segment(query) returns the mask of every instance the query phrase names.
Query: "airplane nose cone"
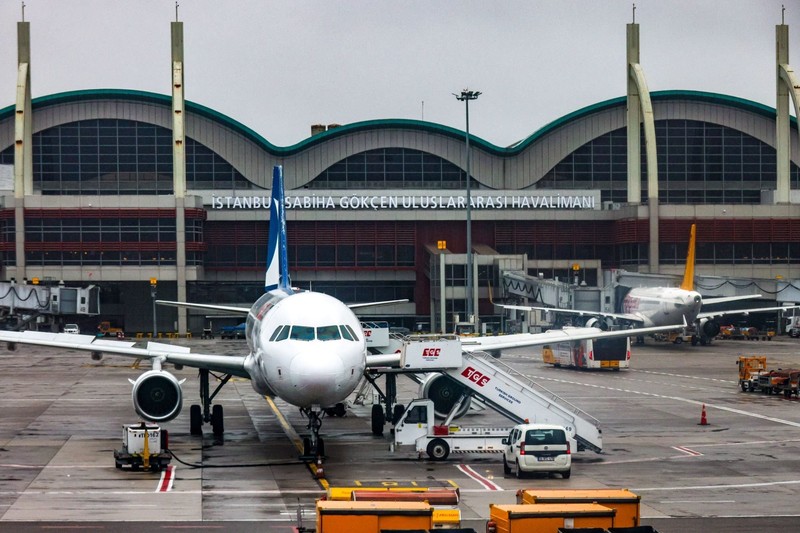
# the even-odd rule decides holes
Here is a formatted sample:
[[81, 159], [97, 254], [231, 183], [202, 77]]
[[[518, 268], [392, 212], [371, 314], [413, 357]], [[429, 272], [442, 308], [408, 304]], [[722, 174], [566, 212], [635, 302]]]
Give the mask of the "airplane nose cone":
[[289, 373], [295, 392], [310, 404], [331, 402], [332, 397], [336, 397], [343, 381], [344, 371], [344, 366], [340, 358], [332, 355], [319, 352], [306, 352], [296, 355], [292, 360]]

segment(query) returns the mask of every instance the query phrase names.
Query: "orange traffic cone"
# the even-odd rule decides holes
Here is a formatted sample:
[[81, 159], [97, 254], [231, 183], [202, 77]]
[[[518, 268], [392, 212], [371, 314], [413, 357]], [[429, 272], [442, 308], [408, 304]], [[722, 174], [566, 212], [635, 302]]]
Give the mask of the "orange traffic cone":
[[325, 474], [323, 466], [322, 461], [321, 459], [318, 459], [316, 463], [315, 475], [317, 479], [323, 479], [325, 478]]
[[709, 425], [707, 418], [706, 411], [706, 407], [704, 403], [702, 406], [701, 417], [701, 419], [699, 425], [706, 426], [704, 425]]

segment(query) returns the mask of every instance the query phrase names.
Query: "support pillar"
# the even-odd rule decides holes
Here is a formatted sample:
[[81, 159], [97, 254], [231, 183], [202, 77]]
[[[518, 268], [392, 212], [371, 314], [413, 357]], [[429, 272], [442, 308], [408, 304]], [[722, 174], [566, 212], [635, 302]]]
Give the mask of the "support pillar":
[[643, 70], [639, 62], [639, 24], [627, 24], [627, 79], [628, 95], [627, 118], [628, 174], [628, 202], [638, 206], [641, 202], [641, 152], [640, 123], [644, 128], [645, 150], [647, 169], [647, 184], [649, 227], [649, 272], [658, 273], [660, 269], [659, 248], [659, 211], [658, 168], [653, 106]]
[[16, 273], [16, 278], [20, 281], [27, 276], [26, 270], [25, 247], [25, 196], [31, 195], [33, 190], [32, 167], [32, 123], [30, 61], [30, 22], [17, 22], [18, 38], [17, 42], [18, 50], [18, 70], [16, 94], [15, 121], [14, 189]]
[[[186, 264], [186, 236], [185, 213], [186, 179], [185, 146], [185, 106], [183, 65], [184, 61], [183, 44], [183, 22], [172, 22], [171, 27], [172, 84], [173, 145], [173, 184], [176, 213], [176, 273], [177, 301], [186, 301], [187, 295]], [[184, 335], [187, 331], [187, 308], [178, 307], [178, 333]]]
[[777, 180], [774, 200], [776, 204], [786, 204], [790, 202], [790, 171], [791, 147], [789, 97], [792, 101], [796, 115], [800, 118], [800, 82], [789, 64], [789, 32], [787, 24], [776, 25], [776, 159]]

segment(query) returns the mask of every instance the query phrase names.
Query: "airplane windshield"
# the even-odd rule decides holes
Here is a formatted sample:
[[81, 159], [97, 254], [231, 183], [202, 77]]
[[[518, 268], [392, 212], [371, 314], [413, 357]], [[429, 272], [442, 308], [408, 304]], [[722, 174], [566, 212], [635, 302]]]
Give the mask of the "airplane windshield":
[[356, 341], [357, 337], [350, 327], [346, 325], [334, 325], [318, 327], [304, 326], [279, 325], [273, 332], [269, 340], [271, 342], [278, 342], [288, 339], [306, 341], [311, 341], [315, 339], [322, 341], [339, 340], [344, 339], [350, 341]]
[[346, 340], [352, 341], [356, 341], [350, 333], [347, 327], [343, 325], [340, 326], [342, 338]]
[[286, 339], [288, 336], [289, 328], [281, 325], [274, 331], [270, 339], [271, 342]]
[[317, 339], [322, 341], [333, 340], [337, 340], [341, 339], [341, 338], [338, 326], [334, 325], [329, 326], [319, 327], [316, 329]]
[[311, 341], [315, 339], [315, 332], [313, 327], [305, 326], [295, 326], [297, 325], [291, 327], [290, 339], [295, 340], [307, 341]]

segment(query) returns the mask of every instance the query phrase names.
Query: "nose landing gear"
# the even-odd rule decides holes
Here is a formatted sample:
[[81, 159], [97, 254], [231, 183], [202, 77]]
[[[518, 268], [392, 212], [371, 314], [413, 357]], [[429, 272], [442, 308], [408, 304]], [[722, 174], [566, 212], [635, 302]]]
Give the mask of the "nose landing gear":
[[319, 431], [321, 427], [324, 414], [319, 408], [301, 408], [301, 411], [308, 419], [307, 429], [311, 432], [310, 437], [303, 438], [303, 452], [300, 460], [311, 461], [316, 461], [321, 462], [325, 455], [324, 443], [323, 439], [319, 436]]

